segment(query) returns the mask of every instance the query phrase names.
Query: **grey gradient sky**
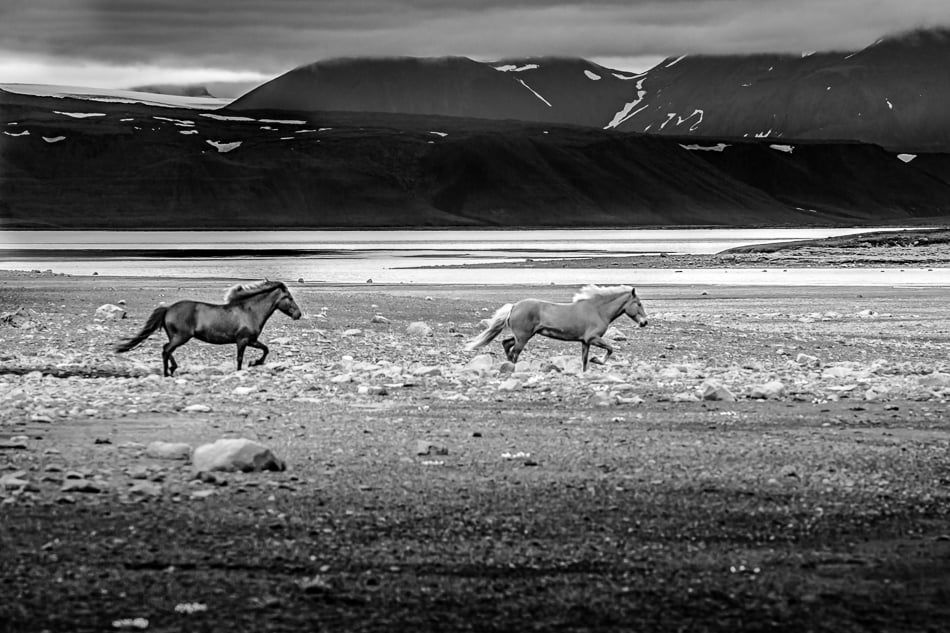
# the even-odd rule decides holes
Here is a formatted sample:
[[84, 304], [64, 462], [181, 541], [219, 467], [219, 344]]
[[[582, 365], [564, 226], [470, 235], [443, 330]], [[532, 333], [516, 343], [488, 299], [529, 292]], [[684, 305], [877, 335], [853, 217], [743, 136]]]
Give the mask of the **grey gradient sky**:
[[921, 27], [950, 26], [950, 0], [564, 0], [560, 1], [520, 0], [191, 0], [0, 0], [0, 82], [45, 83], [116, 87], [147, 83], [264, 79], [320, 59], [343, 56], [405, 55], [420, 56], [462, 55], [484, 60], [523, 56], [581, 56], [615, 68], [639, 71], [666, 57], [694, 53], [791, 52], [822, 50], [851, 50], [864, 47], [884, 35]]

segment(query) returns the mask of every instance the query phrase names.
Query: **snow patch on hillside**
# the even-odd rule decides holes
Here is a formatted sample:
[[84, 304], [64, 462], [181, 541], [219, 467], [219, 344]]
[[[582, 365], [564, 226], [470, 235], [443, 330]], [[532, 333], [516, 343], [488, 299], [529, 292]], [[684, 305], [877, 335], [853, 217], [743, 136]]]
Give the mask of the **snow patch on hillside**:
[[692, 151], [710, 151], [721, 152], [725, 149], [731, 145], [720, 142], [715, 145], [711, 146], [704, 146], [696, 144], [686, 145], [679, 144], [684, 149]]
[[673, 112], [671, 113], [667, 113], [667, 117], [666, 121], [661, 124], [660, 128], [661, 130], [665, 128], [667, 124], [669, 124], [673, 119], [673, 118], [677, 116], [677, 113]]
[[162, 121], [171, 122], [180, 127], [192, 127], [195, 125], [194, 121], [187, 120], [183, 120], [171, 118], [158, 116], [153, 116], [153, 120], [154, 119]]
[[30, 134], [29, 130], [22, 130], [24, 131], [13, 133], [15, 132], [10, 132], [6, 131], [2, 132], [6, 135], [13, 137], [26, 136], [30, 135]]
[[200, 109], [205, 109], [226, 106], [231, 100], [226, 99], [199, 97], [186, 97], [175, 95], [166, 95], [125, 90], [69, 86], [34, 84], [0, 84], [0, 88], [13, 93], [45, 97], [82, 99], [90, 101], [118, 103], [140, 103], [162, 107], [170, 107]]
[[794, 147], [790, 145], [780, 144], [770, 144], [769, 147], [774, 150], [783, 152], [791, 154], [794, 150]]
[[755, 138], [765, 138], [769, 137], [772, 133], [772, 129], [771, 128], [767, 131], [755, 133]]
[[520, 66], [509, 64], [510, 65], [495, 66], [494, 69], [503, 72], [522, 72], [539, 68], [539, 64], [527, 64]]
[[226, 153], [232, 151], [236, 149], [242, 145], [242, 141], [237, 141], [228, 143], [209, 140], [206, 140], [206, 143], [216, 148], [219, 153]]
[[590, 79], [596, 81], [601, 79], [601, 76], [598, 75], [589, 70], [584, 69], [584, 72], [585, 76]]
[[673, 66], [683, 60], [687, 55], [682, 55], [669, 63], [664, 67], [669, 68]]
[[443, 132], [435, 131], [431, 131], [428, 133], [442, 137], [444, 137], [448, 136], [448, 134]]
[[84, 118], [97, 117], [102, 117], [106, 116], [105, 113], [91, 112], [75, 112], [53, 111], [53, 113], [80, 119]]
[[891, 101], [889, 99], [885, 98], [885, 102], [887, 103], [889, 109], [893, 110], [893, 105]]
[[198, 115], [220, 121], [247, 122], [257, 122], [256, 119], [240, 116], [230, 116], [220, 115], [208, 113], [201, 113]]
[[539, 99], [543, 102], [549, 107], [553, 107], [551, 103], [537, 92], [525, 83], [525, 81], [517, 77], [517, 81], [530, 91]]
[[183, 135], [187, 135], [196, 134], [198, 133], [198, 131], [194, 129], [187, 129], [185, 130], [180, 130], [179, 133]]
[[699, 115], [699, 119], [689, 127], [689, 131], [694, 131], [699, 125], [702, 122], [704, 114], [704, 110], [700, 109], [695, 109], [693, 113], [686, 117], [678, 117], [676, 125], [678, 126], [692, 118], [698, 114]]
[[616, 78], [624, 81], [638, 79], [648, 74], [648, 72], [643, 72], [645, 73], [641, 73], [634, 75], [630, 76], [624, 75], [617, 73], [611, 73]]
[[643, 77], [636, 83], [637, 93], [637, 98], [635, 101], [626, 103], [622, 109], [615, 114], [610, 122], [603, 129], [608, 129], [615, 128], [648, 106], [645, 105], [635, 111], [633, 109], [642, 102], [648, 91], [642, 90], [645, 79], [645, 73], [638, 76]]
[[65, 140], [66, 138], [65, 136], [49, 137], [44, 137], [46, 136], [42, 137], [45, 142], [50, 143], [50, 144], [59, 142]]
[[259, 122], [263, 123], [274, 124], [297, 125], [305, 125], [307, 121], [301, 120], [289, 120], [267, 119], [260, 119]]
[[905, 163], [909, 163], [918, 156], [915, 154], [902, 153], [897, 155], [897, 158]]

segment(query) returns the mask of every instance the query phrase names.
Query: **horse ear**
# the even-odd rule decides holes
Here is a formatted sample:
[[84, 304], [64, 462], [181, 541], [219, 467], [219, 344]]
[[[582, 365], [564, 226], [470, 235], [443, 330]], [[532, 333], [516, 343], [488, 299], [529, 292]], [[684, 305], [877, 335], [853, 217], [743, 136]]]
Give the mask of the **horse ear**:
[[632, 296], [636, 297], [636, 292], [635, 288], [632, 288], [631, 291]]

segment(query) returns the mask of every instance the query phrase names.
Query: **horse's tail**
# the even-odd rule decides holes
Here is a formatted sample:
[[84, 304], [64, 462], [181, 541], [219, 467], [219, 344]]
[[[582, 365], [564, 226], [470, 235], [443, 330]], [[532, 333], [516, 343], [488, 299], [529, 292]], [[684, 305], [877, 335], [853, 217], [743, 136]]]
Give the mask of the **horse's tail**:
[[496, 311], [485, 330], [466, 344], [465, 347], [468, 351], [480, 348], [487, 344], [500, 334], [508, 322], [513, 305], [509, 303], [504, 305]]
[[115, 347], [115, 351], [120, 353], [128, 351], [138, 346], [160, 327], [162, 326], [168, 308], [165, 306], [160, 306], [154, 310], [139, 333], [133, 337], [123, 340]]

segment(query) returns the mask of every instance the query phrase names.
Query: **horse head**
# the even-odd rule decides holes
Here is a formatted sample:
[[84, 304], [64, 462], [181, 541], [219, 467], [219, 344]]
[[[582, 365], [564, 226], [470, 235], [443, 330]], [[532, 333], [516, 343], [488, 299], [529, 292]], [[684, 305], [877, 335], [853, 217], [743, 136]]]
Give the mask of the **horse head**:
[[638, 296], [636, 294], [635, 289], [632, 289], [629, 297], [624, 307], [624, 313], [638, 324], [639, 327], [643, 327], [648, 324], [648, 320], [646, 314]]
[[294, 320], [299, 320], [302, 314], [300, 308], [296, 303], [290, 292], [286, 287], [281, 287], [282, 292], [277, 301], [276, 308]]

